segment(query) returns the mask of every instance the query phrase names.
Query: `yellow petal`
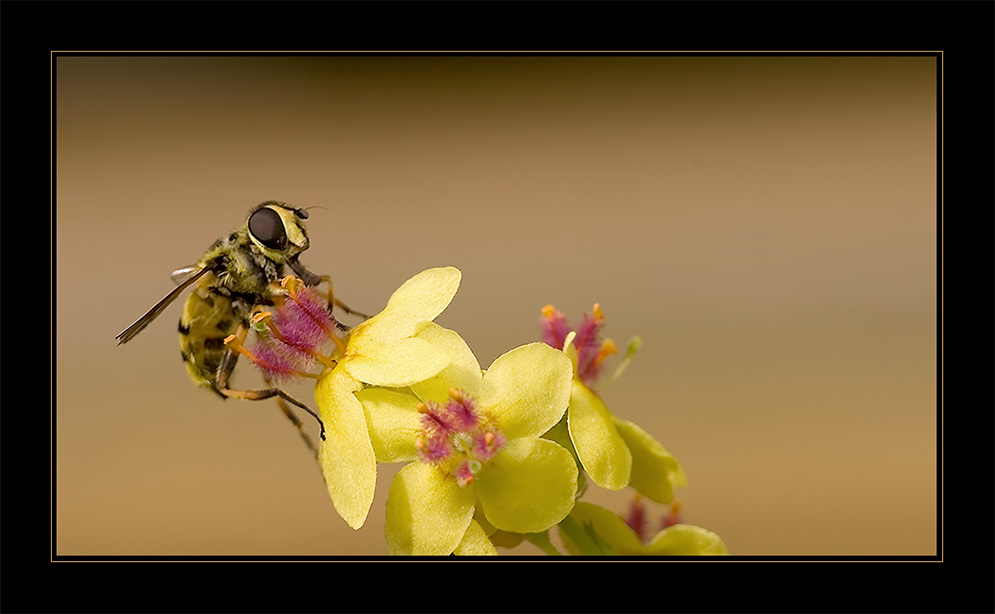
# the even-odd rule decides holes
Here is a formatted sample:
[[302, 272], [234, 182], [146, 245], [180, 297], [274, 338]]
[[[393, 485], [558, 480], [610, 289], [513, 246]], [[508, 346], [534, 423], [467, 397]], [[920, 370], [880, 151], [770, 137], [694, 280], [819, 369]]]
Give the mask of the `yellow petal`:
[[315, 392], [321, 418], [325, 428], [325, 440], [320, 443], [319, 460], [334, 507], [341, 517], [354, 529], [359, 529], [364, 523], [373, 500], [376, 480], [376, 462], [362, 406], [352, 393], [360, 387], [339, 369], [335, 369], [318, 381]]
[[446, 479], [435, 466], [413, 461], [399, 471], [392, 483], [386, 507], [385, 538], [393, 554], [432, 555], [447, 555], [453, 552], [461, 542], [472, 519], [474, 508], [473, 488], [460, 488], [453, 479]]
[[417, 456], [415, 442], [421, 431], [421, 416], [416, 409], [420, 399], [412, 395], [391, 390], [376, 388], [368, 388], [355, 393], [363, 407], [377, 463], [392, 463], [416, 460]]
[[572, 442], [585, 471], [598, 486], [611, 490], [618, 490], [628, 485], [632, 468], [632, 455], [615, 426], [613, 417], [599, 396], [579, 381], [575, 380], [573, 382], [567, 421]]
[[510, 439], [525, 436], [538, 436], [556, 424], [562, 416], [568, 404], [573, 370], [571, 361], [562, 353], [541, 342], [537, 342], [518, 347], [498, 357], [484, 375], [480, 396], [480, 405], [496, 416], [506, 436]]
[[534, 533], [547, 530], [567, 516], [573, 506], [577, 483], [577, 468], [572, 456], [566, 449], [548, 440], [528, 437], [510, 440], [494, 459], [487, 464], [473, 483], [485, 517], [495, 528], [516, 533]]
[[363, 353], [350, 346], [346, 357], [342, 362], [342, 366], [357, 380], [372, 385], [390, 387], [405, 387], [429, 378], [437, 374], [449, 363], [451, 356], [446, 349], [419, 338], [403, 338], [379, 345], [365, 344]]
[[481, 526], [475, 521], [471, 521], [462, 539], [454, 552], [455, 555], [462, 556], [497, 556], [498, 552], [495, 546], [490, 540]]
[[421, 322], [434, 320], [451, 302], [460, 284], [461, 274], [459, 270], [453, 267], [440, 267], [426, 270], [412, 277], [399, 287], [392, 295], [383, 311], [354, 328], [351, 335], [350, 347], [354, 341], [361, 346], [367, 343], [380, 344], [411, 336], [416, 332], [417, 325]]
[[452, 357], [447, 366], [434, 376], [411, 386], [412, 391], [422, 400], [440, 402], [446, 401], [450, 393], [450, 388], [457, 388], [475, 397], [479, 394], [482, 378], [482, 374], [479, 363], [473, 353], [459, 334], [430, 322], [414, 337], [431, 343], [434, 347], [446, 349]]
[[670, 503], [673, 499], [673, 487], [686, 485], [686, 477], [677, 459], [649, 434], [633, 422], [616, 418], [615, 425], [619, 434], [625, 442], [633, 456], [630, 485], [649, 499], [661, 503]]
[[449, 304], [459, 288], [461, 277], [459, 269], [450, 266], [428, 269], [419, 273], [408, 280], [396, 290], [388, 301], [387, 308], [403, 310], [411, 314], [412, 318], [416, 320], [432, 320], [442, 312]]

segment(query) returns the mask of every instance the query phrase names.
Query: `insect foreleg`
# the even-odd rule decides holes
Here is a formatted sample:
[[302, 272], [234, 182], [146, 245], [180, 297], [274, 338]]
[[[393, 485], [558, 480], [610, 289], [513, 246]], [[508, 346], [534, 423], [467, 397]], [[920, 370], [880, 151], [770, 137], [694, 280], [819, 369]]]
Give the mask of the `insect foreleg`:
[[319, 283], [327, 283], [328, 288], [327, 295], [329, 307], [336, 306], [342, 309], [345, 313], [358, 316], [364, 319], [371, 317], [352, 309], [338, 299], [334, 297], [333, 283], [329, 275], [321, 275]]
[[327, 283], [328, 287], [327, 295], [329, 308], [336, 306], [340, 308], [348, 314], [358, 316], [368, 320], [369, 316], [352, 309], [342, 302], [334, 297], [333, 285], [330, 276], [326, 275], [317, 275], [311, 272], [295, 258], [287, 263], [297, 276], [308, 286], [315, 287], [323, 283]]
[[317, 459], [318, 456], [318, 450], [307, 433], [302, 422], [293, 412], [286, 402], [281, 398], [277, 396], [276, 400], [281, 410], [285, 415], [297, 429], [304, 443]]

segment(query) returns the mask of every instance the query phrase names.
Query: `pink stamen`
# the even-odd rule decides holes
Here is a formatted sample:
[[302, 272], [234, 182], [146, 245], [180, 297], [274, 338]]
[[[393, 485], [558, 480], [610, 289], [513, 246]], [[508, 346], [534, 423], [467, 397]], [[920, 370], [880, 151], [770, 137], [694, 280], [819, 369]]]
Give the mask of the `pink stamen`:
[[250, 351], [239, 344], [235, 349], [249, 358], [263, 373], [269, 379], [275, 381], [284, 381], [296, 377], [317, 377], [306, 371], [310, 366], [307, 355], [299, 353], [294, 354], [290, 351], [280, 351], [271, 339], [263, 337], [254, 347], [254, 351]]
[[507, 443], [507, 439], [499, 429], [492, 431], [488, 431], [478, 435], [474, 440], [473, 451], [474, 456], [482, 461], [488, 461]]
[[479, 417], [476, 412], [473, 401], [470, 397], [455, 389], [450, 390], [450, 398], [447, 402], [444, 408], [445, 419], [448, 425], [454, 430], [460, 432], [466, 432], [471, 430], [479, 423]]
[[681, 523], [680, 511], [681, 507], [681, 503], [679, 499], [675, 499], [671, 505], [669, 513], [662, 518], [661, 523], [661, 530], [677, 524]]
[[425, 402], [418, 405], [416, 409], [422, 414], [421, 421], [424, 428], [431, 433], [440, 433], [448, 435], [452, 430], [444, 412], [437, 404], [430, 402]]
[[463, 461], [454, 473], [457, 483], [461, 487], [465, 487], [473, 481], [475, 477], [471, 469], [469, 461]]
[[558, 350], [562, 350], [567, 336], [570, 331], [569, 326], [562, 311], [557, 310], [553, 305], [547, 305], [542, 308], [543, 319], [540, 320], [539, 325], [542, 335], [543, 342]]
[[453, 449], [449, 438], [443, 435], [437, 434], [426, 439], [419, 439], [415, 442], [419, 458], [425, 462], [432, 463], [438, 462], [450, 457], [453, 453]]
[[629, 511], [628, 515], [623, 518], [625, 522], [636, 534], [641, 543], [645, 543], [646, 537], [646, 512], [645, 507], [639, 494], [637, 493], [634, 498]]
[[[322, 295], [304, 285], [302, 281], [295, 277], [288, 277], [283, 279], [281, 283], [285, 290], [286, 295], [290, 300], [285, 302], [283, 311], [301, 328], [300, 333], [304, 339], [320, 338], [322, 343], [325, 337], [331, 339], [344, 352], [345, 346], [342, 340], [338, 337], [335, 320], [328, 308], [327, 303]], [[316, 325], [325, 335], [317, 334], [312, 330]]]

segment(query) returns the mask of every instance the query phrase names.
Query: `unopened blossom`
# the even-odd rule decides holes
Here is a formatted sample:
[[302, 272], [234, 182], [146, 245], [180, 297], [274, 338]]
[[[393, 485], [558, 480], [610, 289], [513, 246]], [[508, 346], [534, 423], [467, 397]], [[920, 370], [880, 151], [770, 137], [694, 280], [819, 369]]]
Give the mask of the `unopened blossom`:
[[672, 524], [644, 540], [617, 514], [597, 505], [585, 502], [578, 502], [567, 519], [561, 523], [559, 530], [564, 545], [571, 554], [582, 555], [586, 554], [643, 555], [727, 555], [728, 551], [722, 539], [715, 533], [696, 526], [681, 524]]
[[[595, 389], [603, 374], [605, 359], [617, 352], [615, 343], [600, 336], [606, 319], [599, 305], [595, 304], [590, 315], [585, 314], [578, 326], [571, 328], [562, 312], [549, 305], [543, 308], [540, 326], [544, 342], [565, 352], [571, 359], [574, 369], [570, 402], [567, 412], [567, 424], [570, 440], [581, 464], [594, 483], [603, 488], [617, 490], [631, 485], [652, 500], [667, 503], [672, 499], [674, 486], [684, 486], [687, 481], [677, 460], [635, 423], [614, 416]], [[616, 379], [642, 343], [636, 336], [630, 343], [624, 360], [611, 377]]]

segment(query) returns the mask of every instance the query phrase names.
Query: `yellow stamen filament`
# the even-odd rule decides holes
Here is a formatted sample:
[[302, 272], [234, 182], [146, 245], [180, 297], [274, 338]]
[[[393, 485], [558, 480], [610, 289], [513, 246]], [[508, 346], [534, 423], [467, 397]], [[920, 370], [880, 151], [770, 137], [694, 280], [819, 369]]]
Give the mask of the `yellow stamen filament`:
[[346, 352], [346, 346], [344, 342], [335, 334], [329, 334], [333, 341], [342, 353], [344, 355]]
[[281, 279], [280, 282], [281, 287], [290, 292], [294, 292], [301, 282], [302, 281], [293, 276], [288, 276]]

